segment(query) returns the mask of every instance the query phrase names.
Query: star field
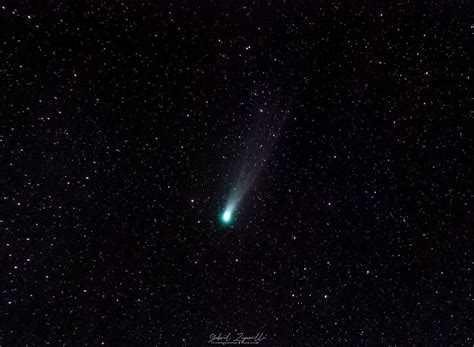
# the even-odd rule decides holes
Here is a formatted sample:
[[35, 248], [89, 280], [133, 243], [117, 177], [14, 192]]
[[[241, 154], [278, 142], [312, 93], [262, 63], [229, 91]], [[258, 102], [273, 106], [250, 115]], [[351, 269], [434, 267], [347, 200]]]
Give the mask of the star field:
[[[472, 201], [473, 194], [472, 87], [473, 8], [469, 1], [419, 2], [281, 2], [240, 1], [182, 2], [134, 1], [56, 1], [46, 2], [6, 1], [0, 4], [0, 249], [0, 345], [89, 345], [206, 346], [211, 334], [266, 335], [260, 346], [381, 345], [393, 344], [473, 345], [473, 270]], [[259, 168], [236, 211], [224, 212], [232, 183], [243, 164], [242, 153], [257, 153]], [[257, 115], [285, 114], [285, 124], [267, 123], [258, 145], [245, 139], [259, 130], [254, 120]], [[265, 156], [255, 151], [266, 147]]]

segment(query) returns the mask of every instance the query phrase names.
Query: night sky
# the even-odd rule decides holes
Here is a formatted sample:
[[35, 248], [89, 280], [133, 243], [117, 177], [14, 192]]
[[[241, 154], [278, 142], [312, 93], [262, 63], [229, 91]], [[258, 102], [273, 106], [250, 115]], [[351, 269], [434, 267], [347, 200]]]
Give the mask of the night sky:
[[[1, 1], [0, 11], [0, 345], [57, 345], [206, 346], [212, 334], [265, 334], [259, 346], [284, 346], [421, 344], [426, 345], [474, 345], [473, 250], [473, 115], [472, 56], [474, 44], [474, 5], [470, 1], [414, 2], [344, 2], [186, 1]], [[223, 223], [222, 214], [236, 188], [243, 192], [229, 223]]]

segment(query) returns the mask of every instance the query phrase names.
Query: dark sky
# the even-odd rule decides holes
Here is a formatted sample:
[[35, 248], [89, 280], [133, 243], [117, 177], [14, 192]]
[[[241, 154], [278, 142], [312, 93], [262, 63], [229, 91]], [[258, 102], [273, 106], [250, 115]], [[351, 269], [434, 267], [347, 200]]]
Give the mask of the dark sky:
[[[327, 2], [293, 1], [207, 1], [2, 1], [0, 5], [0, 345], [93, 345], [206, 346], [211, 334], [266, 334], [261, 346], [429, 344], [473, 345], [473, 236], [472, 195], [473, 180], [472, 101], [473, 5], [470, 1], [416, 2]], [[256, 133], [254, 117], [261, 110], [288, 114], [263, 168], [237, 209], [234, 223], [226, 228], [218, 221], [239, 167], [246, 164], [241, 155], [248, 135]]]

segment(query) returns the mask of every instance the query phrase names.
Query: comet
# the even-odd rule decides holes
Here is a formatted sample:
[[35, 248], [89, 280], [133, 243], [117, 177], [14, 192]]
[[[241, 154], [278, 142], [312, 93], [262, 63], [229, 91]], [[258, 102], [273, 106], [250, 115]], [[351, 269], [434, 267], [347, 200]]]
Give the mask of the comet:
[[239, 206], [242, 202], [255, 183], [259, 174], [267, 163], [270, 157], [281, 132], [284, 122], [288, 115], [289, 111], [277, 105], [270, 106], [265, 102], [262, 107], [258, 108], [251, 115], [251, 120], [248, 133], [241, 143], [241, 151], [235, 166], [233, 182], [224, 207], [219, 216], [223, 225], [230, 226], [236, 220], [237, 210]]

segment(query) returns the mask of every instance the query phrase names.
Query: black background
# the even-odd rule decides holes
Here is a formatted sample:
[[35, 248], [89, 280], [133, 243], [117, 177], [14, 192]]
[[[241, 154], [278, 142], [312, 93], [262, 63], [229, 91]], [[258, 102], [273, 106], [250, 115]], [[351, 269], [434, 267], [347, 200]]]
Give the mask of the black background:
[[[1, 132], [0, 200], [1, 258], [0, 344], [57, 345], [206, 345], [210, 333], [266, 333], [265, 346], [413, 343], [473, 345], [472, 250], [472, 118], [472, 3], [459, 1], [370, 3], [289, 1], [285, 3], [257, 1], [170, 2], [109, 1], [9, 1], [0, 6]], [[234, 225], [225, 230], [217, 217], [227, 198], [242, 139], [252, 130], [251, 116], [261, 107], [279, 109], [283, 104], [289, 115], [268, 163], [238, 209]]]

